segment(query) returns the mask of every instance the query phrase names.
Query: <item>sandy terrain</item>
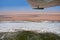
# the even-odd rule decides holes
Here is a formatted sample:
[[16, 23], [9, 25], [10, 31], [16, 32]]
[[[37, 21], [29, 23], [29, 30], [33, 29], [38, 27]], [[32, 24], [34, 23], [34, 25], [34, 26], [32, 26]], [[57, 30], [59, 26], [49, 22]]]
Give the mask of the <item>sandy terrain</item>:
[[56, 20], [60, 21], [60, 13], [58, 12], [53, 13], [55, 12], [0, 12], [0, 20], [2, 21], [3, 20], [8, 21], [6, 20], [10, 21], [14, 21], [18, 20], [21, 21], [19, 20], [30, 21], [35, 21], [48, 20], [55, 20], [56, 22]]

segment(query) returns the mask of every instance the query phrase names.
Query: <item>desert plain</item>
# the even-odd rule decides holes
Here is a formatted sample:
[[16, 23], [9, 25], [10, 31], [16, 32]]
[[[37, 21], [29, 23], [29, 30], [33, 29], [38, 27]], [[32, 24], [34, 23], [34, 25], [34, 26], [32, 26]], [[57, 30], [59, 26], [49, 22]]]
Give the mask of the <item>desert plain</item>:
[[60, 21], [60, 12], [0, 12], [0, 21], [22, 21], [20, 20], [25, 21], [42, 21], [46, 20], [51, 21], [49, 20], [56, 21]]

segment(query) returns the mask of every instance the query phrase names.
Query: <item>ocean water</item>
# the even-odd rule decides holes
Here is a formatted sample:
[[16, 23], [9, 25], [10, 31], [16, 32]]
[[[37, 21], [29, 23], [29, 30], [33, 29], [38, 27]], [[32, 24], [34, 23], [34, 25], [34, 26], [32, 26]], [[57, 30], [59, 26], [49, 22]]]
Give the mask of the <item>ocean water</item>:
[[13, 32], [17, 30], [15, 29], [19, 29], [22, 30], [20, 29], [27, 30], [37, 30], [41, 32], [49, 32], [60, 33], [60, 22], [53, 22], [47, 21], [39, 22], [35, 22], [23, 21], [0, 21], [0, 32]]

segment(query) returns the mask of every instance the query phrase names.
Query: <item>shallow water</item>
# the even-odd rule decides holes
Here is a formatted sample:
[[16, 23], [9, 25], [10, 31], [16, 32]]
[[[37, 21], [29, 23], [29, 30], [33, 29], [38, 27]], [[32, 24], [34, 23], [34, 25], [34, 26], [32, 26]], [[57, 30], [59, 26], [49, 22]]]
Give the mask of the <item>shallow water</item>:
[[45, 31], [49, 32], [60, 33], [60, 22], [50, 22], [46, 21], [40, 22], [34, 22], [22, 21], [1, 21], [0, 24], [0, 32], [14, 32], [16, 30], [14, 29], [18, 29], [31, 30], [35, 30], [44, 31], [47, 32]]

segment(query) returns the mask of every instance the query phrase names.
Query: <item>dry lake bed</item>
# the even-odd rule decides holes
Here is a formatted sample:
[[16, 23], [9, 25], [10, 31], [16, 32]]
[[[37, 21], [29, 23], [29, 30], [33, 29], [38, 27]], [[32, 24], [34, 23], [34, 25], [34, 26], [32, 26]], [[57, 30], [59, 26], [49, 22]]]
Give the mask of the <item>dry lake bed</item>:
[[39, 32], [48, 32], [59, 33], [60, 35], [60, 22], [58, 21], [48, 21], [36, 22], [24, 21], [0, 21], [0, 32], [13, 32], [17, 30], [35, 30]]

